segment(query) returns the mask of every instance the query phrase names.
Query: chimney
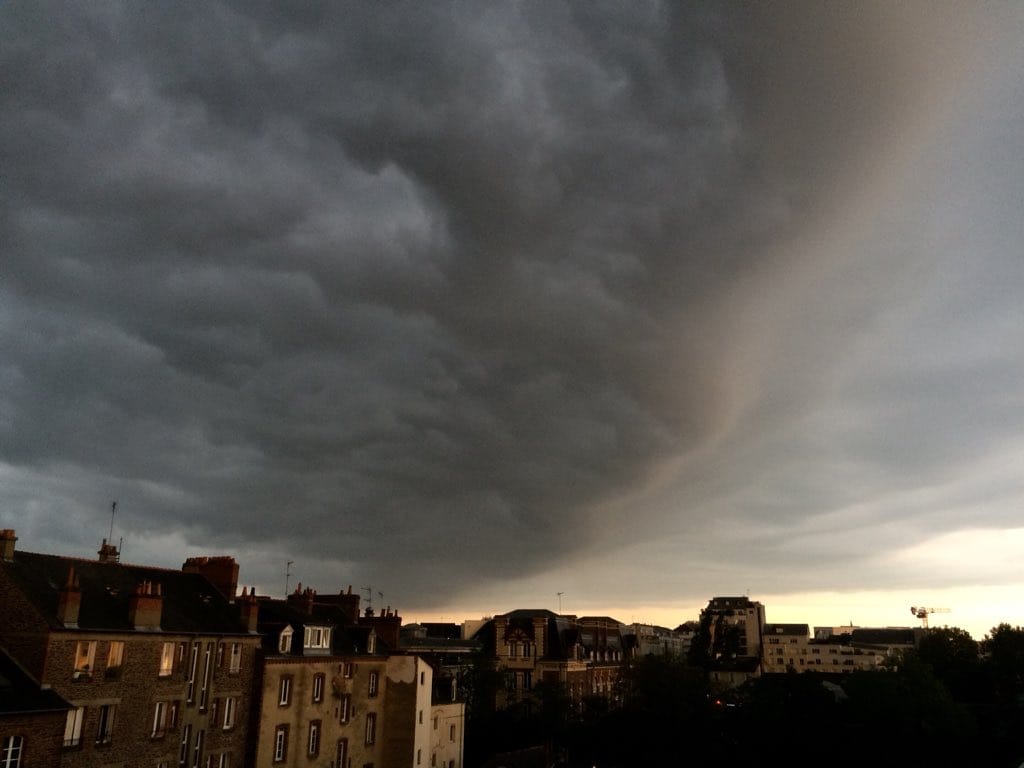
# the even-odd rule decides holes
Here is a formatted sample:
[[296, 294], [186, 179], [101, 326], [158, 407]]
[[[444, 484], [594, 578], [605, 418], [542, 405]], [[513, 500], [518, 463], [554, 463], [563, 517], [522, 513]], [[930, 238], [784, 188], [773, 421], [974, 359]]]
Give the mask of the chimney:
[[137, 584], [134, 592], [129, 601], [129, 621], [136, 630], [161, 630], [162, 596], [161, 585], [147, 580]]
[[546, 639], [547, 617], [534, 617], [533, 621], [534, 629], [535, 652], [537, 658], [543, 658], [546, 654]]
[[17, 538], [13, 529], [4, 529], [0, 531], [0, 560], [5, 561], [11, 561], [14, 559], [15, 545]]
[[105, 563], [115, 563], [119, 562], [119, 553], [117, 547], [112, 544], [108, 544], [106, 539], [104, 537], [101, 547], [98, 551], [99, 561]]
[[78, 578], [73, 566], [69, 566], [68, 574], [66, 583], [58, 592], [57, 617], [65, 627], [77, 628], [81, 601], [81, 592]]
[[292, 608], [307, 615], [312, 615], [313, 611], [313, 605], [316, 592], [311, 588], [307, 587], [303, 590], [301, 582], [297, 584], [295, 592], [287, 596], [287, 604]]
[[259, 605], [255, 595], [255, 587], [249, 593], [243, 587], [243, 592], [238, 600], [240, 619], [242, 623], [250, 634], [258, 632], [258, 617]]
[[232, 556], [217, 556], [213, 557], [189, 557], [182, 566], [182, 571], [186, 573], [196, 573], [205, 577], [220, 592], [225, 596], [228, 601], [234, 602], [237, 589], [239, 566]]

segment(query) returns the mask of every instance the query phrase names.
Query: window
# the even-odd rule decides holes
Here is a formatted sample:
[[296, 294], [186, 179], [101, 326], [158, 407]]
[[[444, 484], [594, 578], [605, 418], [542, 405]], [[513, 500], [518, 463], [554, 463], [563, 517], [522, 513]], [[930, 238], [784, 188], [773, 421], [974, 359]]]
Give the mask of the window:
[[241, 643], [232, 643], [229, 672], [235, 674], [240, 671], [242, 646]]
[[290, 695], [292, 679], [291, 675], [284, 675], [280, 678], [279, 687], [279, 706], [286, 706], [290, 704]]
[[212, 698], [209, 710], [209, 717], [208, 721], [211, 726], [215, 727], [219, 725], [220, 705], [220, 700], [217, 698]]
[[424, 718], [423, 716], [424, 714], [422, 709], [418, 711], [418, 722], [421, 726], [423, 723]]
[[109, 677], [113, 677], [118, 675], [123, 665], [124, 659], [125, 643], [122, 641], [111, 641], [109, 645], [105, 675]]
[[196, 738], [193, 751], [192, 764], [192, 768], [200, 768], [205, 734], [205, 730], [198, 730], [196, 734]]
[[95, 660], [96, 641], [81, 641], [77, 643], [75, 660], [74, 665], [74, 677], [77, 678], [91, 676], [94, 666]]
[[368, 697], [376, 697], [378, 690], [378, 672], [371, 672], [369, 675]]
[[155, 702], [151, 734], [151, 738], [161, 738], [166, 735], [167, 719], [167, 702]]
[[201, 712], [207, 709], [209, 686], [209, 681], [214, 652], [214, 642], [208, 642], [206, 646], [204, 657], [203, 677], [200, 692], [199, 706]]
[[220, 754], [218, 763], [217, 768], [230, 768], [230, 753], [225, 752]]
[[347, 739], [339, 739], [337, 743], [335, 765], [341, 768], [345, 768], [347, 755]]
[[273, 757], [274, 762], [281, 762], [285, 760], [287, 756], [287, 747], [288, 725], [278, 725], [275, 731]]
[[293, 630], [289, 625], [281, 633], [279, 637], [278, 651], [282, 654], [286, 654], [290, 652], [292, 644]]
[[350, 721], [352, 715], [351, 696], [352, 695], [346, 694], [342, 697], [340, 708], [340, 716], [339, 721], [342, 723], [346, 723]]
[[376, 713], [368, 713], [366, 716], [365, 743], [367, 745], [371, 745], [375, 744], [376, 726]]
[[346, 662], [344, 665], [344, 677], [349, 679], [353, 677], [354, 671], [354, 664], [351, 662]]
[[438, 728], [439, 717], [436, 714], [433, 718], [433, 730], [437, 730]]
[[81, 734], [85, 711], [85, 707], [77, 707], [67, 712], [65, 731], [63, 745], [66, 747], [72, 747], [79, 746], [81, 742]]
[[315, 758], [319, 753], [319, 749], [321, 721], [319, 720], [310, 721], [308, 737], [308, 755]]
[[420, 674], [420, 684], [422, 687], [425, 683], [425, 672], [421, 671]]
[[325, 676], [324, 674], [315, 674], [313, 681], [312, 699], [313, 703], [322, 701]]
[[179, 768], [186, 768], [188, 757], [191, 740], [191, 724], [186, 724], [183, 729], [182, 738], [179, 755]]
[[304, 642], [305, 647], [310, 648], [331, 648], [331, 627], [306, 627]]
[[4, 737], [0, 754], [0, 768], [20, 768], [24, 742], [24, 737], [18, 735]]
[[114, 720], [114, 705], [107, 704], [99, 706], [98, 711], [98, 719], [96, 744], [106, 744], [111, 742]]
[[158, 676], [165, 677], [172, 675], [174, 660], [174, 642], [165, 642], [162, 644], [160, 664], [158, 672]]
[[421, 749], [417, 749], [416, 758], [416, 765], [420, 765], [421, 763], [422, 751]]
[[[223, 666], [223, 662], [224, 656], [225, 644], [222, 642], [218, 644], [217, 648], [216, 661], [216, 668], [220, 670]], [[221, 755], [222, 759], [226, 755]]]
[[234, 727], [236, 705], [234, 697], [227, 697], [224, 699], [223, 712], [223, 729], [228, 730]]
[[197, 640], [192, 645], [187, 677], [187, 690], [186, 701], [190, 704], [194, 702], [195, 688], [195, 678], [197, 667], [200, 644]]
[[449, 728], [449, 737], [451, 742], [455, 742], [456, 732], [456, 727], [453, 723]]
[[171, 701], [168, 707], [167, 726], [168, 729], [172, 729], [177, 727], [179, 719], [181, 701]]

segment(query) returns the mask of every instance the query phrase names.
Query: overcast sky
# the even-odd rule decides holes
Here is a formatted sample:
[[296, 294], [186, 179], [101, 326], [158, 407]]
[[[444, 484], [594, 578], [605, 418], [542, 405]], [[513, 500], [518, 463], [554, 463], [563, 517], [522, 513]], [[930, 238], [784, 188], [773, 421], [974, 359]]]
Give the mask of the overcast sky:
[[717, 3], [395, 2], [340, 3], [3, 3], [0, 16], [0, 517], [28, 550], [91, 556], [112, 527], [127, 560], [178, 567], [187, 555], [230, 553], [240, 558], [242, 582], [274, 595], [300, 581], [326, 593], [351, 585], [406, 616], [456, 619], [531, 606], [672, 624], [691, 618], [712, 595], [748, 593], [766, 603], [769, 621], [913, 625], [910, 604], [950, 608], [943, 621], [980, 634], [1001, 620], [1024, 625], [1024, 4], [1014, 3]]

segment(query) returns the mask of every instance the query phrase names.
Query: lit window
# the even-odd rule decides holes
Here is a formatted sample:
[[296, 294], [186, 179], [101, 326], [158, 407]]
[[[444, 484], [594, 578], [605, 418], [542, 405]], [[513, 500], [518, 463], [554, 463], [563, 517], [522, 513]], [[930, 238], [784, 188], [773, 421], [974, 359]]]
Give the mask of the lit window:
[[279, 653], [286, 654], [290, 652], [292, 643], [293, 631], [291, 627], [286, 627], [281, 633], [279, 639]]
[[74, 678], [91, 676], [94, 666], [96, 645], [96, 641], [81, 641], [77, 643], [75, 660], [74, 665]]
[[173, 670], [174, 656], [174, 642], [165, 642], [162, 644], [160, 664], [158, 674], [161, 677], [171, 676]]
[[378, 672], [371, 672], [369, 675], [369, 684], [368, 693], [369, 697], [374, 697], [377, 695], [378, 687]]
[[22, 764], [21, 760], [24, 743], [24, 738], [19, 735], [4, 737], [0, 754], [0, 768], [20, 768]]
[[331, 629], [327, 627], [306, 626], [304, 636], [304, 647], [310, 649], [330, 649]]
[[109, 645], [105, 675], [110, 676], [115, 676], [119, 673], [124, 661], [125, 643], [121, 641], [111, 641]]
[[290, 702], [291, 676], [286, 675], [281, 677], [279, 685], [279, 706], [287, 706]]
[[352, 678], [354, 673], [354, 664], [351, 662], [346, 662], [344, 665], [344, 678]]

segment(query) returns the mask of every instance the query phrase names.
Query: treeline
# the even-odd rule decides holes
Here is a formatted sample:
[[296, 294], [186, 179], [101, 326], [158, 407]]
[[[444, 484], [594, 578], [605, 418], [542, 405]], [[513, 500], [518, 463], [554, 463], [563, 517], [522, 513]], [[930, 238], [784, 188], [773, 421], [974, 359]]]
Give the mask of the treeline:
[[716, 766], [772, 765], [811, 760], [835, 768], [874, 766], [964, 766], [968, 768], [1017, 768], [1024, 760], [1024, 629], [1001, 624], [980, 643], [958, 628], [930, 628], [915, 651], [890, 659], [884, 669], [836, 675], [797, 672], [761, 676], [733, 690], [718, 690], [711, 684], [707, 669], [680, 658], [651, 656], [631, 664], [623, 673], [615, 706], [596, 696], [574, 707], [560, 686], [537, 685], [531, 697], [499, 712], [485, 706], [496, 686], [503, 684], [501, 675], [485, 661], [476, 666], [470, 682], [465, 765], [477, 768], [491, 755], [542, 745], [550, 758], [566, 768], [640, 768], [646, 766], [685, 766], [707, 761]]

